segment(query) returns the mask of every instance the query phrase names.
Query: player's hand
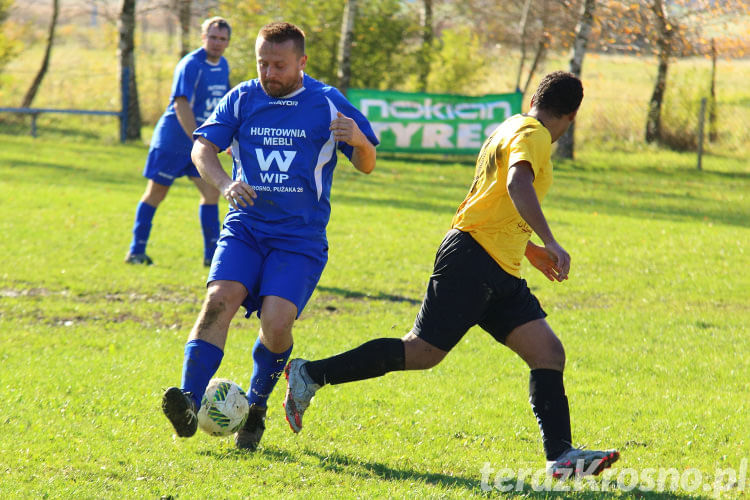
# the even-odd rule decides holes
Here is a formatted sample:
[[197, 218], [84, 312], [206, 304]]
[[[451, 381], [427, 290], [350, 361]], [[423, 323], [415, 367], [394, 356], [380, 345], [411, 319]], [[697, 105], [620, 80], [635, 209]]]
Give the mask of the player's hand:
[[344, 115], [340, 112], [337, 112], [337, 117], [331, 122], [330, 129], [333, 132], [335, 141], [342, 141], [354, 147], [356, 147], [364, 144], [367, 139], [361, 131], [354, 120]]
[[242, 207], [245, 207], [254, 205], [253, 201], [257, 196], [257, 195], [251, 186], [241, 181], [236, 180], [228, 182], [225, 187], [224, 185], [220, 190], [223, 196], [230, 204], [234, 208], [238, 210]]
[[529, 243], [526, 249], [525, 254], [530, 263], [547, 277], [551, 281], [557, 281], [561, 282], [567, 279], [570, 267], [570, 256], [560, 245], [555, 242], [553, 244], [542, 247]]

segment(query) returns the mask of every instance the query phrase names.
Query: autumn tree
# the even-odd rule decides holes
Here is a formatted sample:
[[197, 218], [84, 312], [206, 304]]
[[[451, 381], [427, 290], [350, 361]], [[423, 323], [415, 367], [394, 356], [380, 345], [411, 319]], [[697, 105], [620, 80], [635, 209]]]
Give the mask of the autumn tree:
[[46, 45], [41, 65], [23, 99], [21, 107], [30, 107], [41, 85], [43, 79], [47, 72], [51, 55], [52, 48], [54, 44], [55, 33], [60, 9], [59, 0], [52, 0], [52, 12], [47, 34]]
[[[594, 21], [595, 0], [585, 0], [583, 3], [580, 19], [576, 29], [576, 33], [570, 60], [569, 65], [569, 71], [578, 77], [581, 77], [583, 61], [586, 51], [589, 38]], [[558, 139], [558, 143], [556, 151], [557, 156], [570, 159], [574, 158], [574, 144], [575, 120], [565, 133]]]
[[191, 21], [191, 0], [173, 0], [174, 4], [174, 10], [177, 14], [180, 28], [180, 58], [183, 57], [192, 50], [190, 38]]
[[8, 36], [3, 26], [7, 20], [9, 13], [10, 15], [13, 0], [0, 0], [0, 26], [4, 29], [0, 29], [0, 73], [8, 61], [13, 58], [18, 50], [19, 43]]
[[342, 93], [346, 94], [349, 87], [351, 76], [351, 52], [354, 35], [355, 20], [357, 15], [357, 0], [347, 0], [344, 9], [342, 17], [341, 33], [339, 42], [337, 58], [337, 87]]
[[433, 20], [433, 0], [423, 0], [422, 5], [423, 5], [422, 20], [422, 38], [417, 60], [418, 82], [418, 90], [425, 93], [428, 89], [428, 80], [431, 70], [431, 64], [433, 56], [433, 41], [434, 37]]
[[720, 2], [709, 0], [650, 0], [626, 3], [609, 0], [600, 0], [601, 4], [592, 35], [592, 44], [594, 51], [624, 53], [641, 56], [656, 56], [657, 71], [648, 105], [645, 135], [646, 142], [664, 141], [663, 105], [668, 89], [668, 77], [670, 62], [676, 58], [709, 54], [711, 50], [711, 37], [705, 35], [708, 30], [724, 33], [716, 43], [726, 55], [739, 56], [747, 54], [748, 41], [746, 37], [716, 28], [731, 19], [750, 15], [750, 0], [727, 0]]
[[[334, 85], [338, 83], [338, 59], [342, 22], [346, 0], [308, 0], [301, 2], [294, 0], [255, 0], [241, 3], [225, 0], [220, 3], [221, 9], [232, 9], [231, 23], [241, 28], [245, 36], [234, 37], [225, 55], [231, 63], [233, 79], [250, 79], [256, 77], [254, 49], [255, 36], [261, 27], [272, 20], [282, 19], [295, 24], [302, 28], [306, 35], [306, 49], [309, 56], [306, 72], [315, 78]], [[413, 66], [412, 51], [405, 45], [405, 40], [412, 32], [415, 21], [410, 18], [401, 0], [379, 0], [375, 2], [357, 2], [356, 28], [352, 33], [350, 62], [351, 66], [349, 88], [392, 88], [405, 80], [410, 73], [404, 70]]]
[[121, 88], [127, 87], [128, 97], [126, 115], [126, 139], [140, 139], [141, 118], [136, 81], [135, 60], [135, 23], [136, 0], [123, 0], [118, 24], [119, 36], [118, 52], [121, 78], [127, 78], [127, 81], [121, 81]]

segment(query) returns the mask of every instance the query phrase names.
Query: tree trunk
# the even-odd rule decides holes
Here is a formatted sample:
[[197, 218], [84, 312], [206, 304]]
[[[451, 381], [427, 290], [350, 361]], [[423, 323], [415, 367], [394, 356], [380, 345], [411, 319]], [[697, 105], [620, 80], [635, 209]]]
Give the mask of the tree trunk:
[[708, 119], [708, 136], [709, 142], [714, 142], [718, 139], [717, 120], [717, 107], [715, 91], [717, 55], [717, 53], [714, 39], [711, 39], [711, 53], [712, 63], [711, 76]]
[[176, 8], [178, 15], [180, 26], [180, 59], [191, 51], [190, 38], [191, 16], [191, 0], [176, 0]]
[[666, 82], [669, 62], [669, 58], [671, 53], [671, 40], [673, 31], [662, 0], [653, 0], [652, 9], [655, 15], [658, 33], [658, 38], [657, 42], [658, 50], [658, 64], [657, 77], [649, 105], [645, 136], [646, 142], [650, 143], [657, 141], [661, 138], [661, 109], [666, 89]]
[[338, 82], [337, 87], [345, 96], [349, 87], [351, 75], [351, 51], [354, 29], [354, 24], [357, 12], [357, 0], [347, 0], [343, 14], [341, 33], [338, 50], [337, 71], [337, 76]]
[[419, 91], [423, 92], [427, 92], [428, 86], [428, 80], [431, 69], [432, 47], [434, 35], [433, 28], [433, 19], [432, 0], [423, 0], [424, 12], [422, 31], [422, 46], [419, 54], [418, 69], [419, 73], [418, 84]]
[[126, 139], [140, 139], [141, 117], [140, 113], [136, 81], [134, 49], [135, 29], [135, 8], [136, 0], [123, 0], [119, 23], [119, 38], [118, 53], [120, 64], [120, 70], [121, 80], [126, 67], [128, 70], [128, 82], [121, 82], [121, 89], [126, 85], [128, 89], [127, 110]]
[[525, 85], [522, 90], [523, 95], [526, 95], [530, 86], [533, 76], [542, 60], [546, 57], [546, 50], [550, 42], [549, 34], [545, 33], [540, 37], [534, 59], [528, 73]]
[[54, 41], [55, 31], [59, 13], [59, 0], [53, 0], [53, 11], [51, 20], [48, 31], [47, 42], [42, 64], [23, 99], [21, 107], [30, 107], [36, 95], [49, 66], [49, 61], [51, 56], [51, 52]]
[[[588, 41], [594, 21], [595, 0], [585, 0], [583, 6], [581, 16], [578, 23], [569, 64], [569, 71], [580, 78], [582, 71], [583, 60], [585, 55]], [[574, 159], [574, 138], [575, 122], [573, 122], [568, 129], [565, 134], [558, 139], [558, 143], [556, 151], [556, 156], [563, 158]]]
[[519, 26], [520, 36], [520, 59], [516, 83], [516, 91], [520, 93], [521, 89], [520, 84], [523, 72], [523, 67], [525, 63], [526, 53], [526, 41], [528, 29], [528, 16], [531, 4], [531, 0], [525, 0], [524, 6], [522, 11], [522, 15]]

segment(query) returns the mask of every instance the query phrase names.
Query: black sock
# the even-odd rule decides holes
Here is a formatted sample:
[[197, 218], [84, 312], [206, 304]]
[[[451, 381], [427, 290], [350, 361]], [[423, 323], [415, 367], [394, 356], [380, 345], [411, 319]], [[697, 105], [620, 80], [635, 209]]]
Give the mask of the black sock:
[[543, 444], [547, 460], [554, 460], [570, 447], [572, 442], [568, 401], [565, 395], [562, 372], [550, 369], [535, 369], [530, 372], [529, 390], [531, 406], [538, 423], [542, 436]]
[[307, 372], [315, 383], [320, 385], [331, 384], [338, 384], [381, 376], [388, 372], [404, 370], [405, 364], [404, 346], [401, 339], [391, 338], [380, 338], [368, 342], [356, 348], [326, 359], [308, 362], [304, 365]]

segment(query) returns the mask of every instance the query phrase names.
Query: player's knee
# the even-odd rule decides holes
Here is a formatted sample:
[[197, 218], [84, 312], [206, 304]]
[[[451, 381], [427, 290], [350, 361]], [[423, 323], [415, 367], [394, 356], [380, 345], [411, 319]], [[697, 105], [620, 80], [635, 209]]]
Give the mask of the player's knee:
[[294, 318], [278, 314], [269, 314], [265, 315], [261, 314], [261, 327], [263, 336], [273, 343], [273, 340], [287, 336], [291, 332], [292, 326], [294, 322]]
[[541, 344], [536, 354], [536, 360], [530, 364], [537, 365], [534, 367], [555, 369], [563, 372], [566, 360], [564, 347], [560, 340], [555, 336], [551, 336], [548, 340]]
[[237, 302], [236, 293], [232, 290], [222, 286], [214, 285], [208, 288], [206, 297], [203, 308], [205, 317], [207, 322], [213, 322], [217, 319], [228, 314], [233, 315], [236, 308], [234, 304]]
[[410, 370], [422, 370], [432, 368], [441, 362], [444, 358], [447, 352], [437, 348], [422, 340], [412, 333], [408, 333], [404, 338], [405, 369]]
[[406, 369], [422, 370], [429, 369], [439, 364], [444, 358], [444, 354], [432, 352], [434, 353], [423, 353], [417, 357], [410, 359], [406, 361]]

